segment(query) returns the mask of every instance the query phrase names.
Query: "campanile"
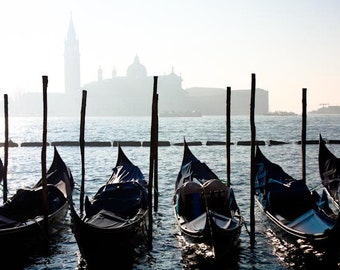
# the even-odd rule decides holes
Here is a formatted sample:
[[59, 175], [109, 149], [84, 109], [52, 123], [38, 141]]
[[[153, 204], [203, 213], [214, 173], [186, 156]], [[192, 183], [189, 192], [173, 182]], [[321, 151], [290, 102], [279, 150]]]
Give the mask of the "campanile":
[[65, 90], [65, 94], [71, 94], [80, 91], [80, 59], [79, 46], [79, 42], [76, 36], [75, 30], [72, 18], [71, 16], [68, 30], [67, 37], [65, 41], [64, 58], [64, 68]]

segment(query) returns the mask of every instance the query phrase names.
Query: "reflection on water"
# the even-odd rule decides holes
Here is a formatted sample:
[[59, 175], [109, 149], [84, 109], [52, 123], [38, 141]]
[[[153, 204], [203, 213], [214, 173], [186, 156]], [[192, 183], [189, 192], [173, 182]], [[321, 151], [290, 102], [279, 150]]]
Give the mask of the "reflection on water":
[[268, 239], [269, 244], [273, 247], [273, 253], [277, 256], [279, 260], [286, 268], [291, 269], [340, 269], [340, 245], [333, 246], [326, 250], [323, 246], [318, 247], [307, 242], [301, 239], [295, 241], [288, 241], [281, 237], [277, 237], [272, 230], [268, 229], [266, 232]]
[[178, 232], [177, 237], [182, 253], [182, 257], [183, 269], [189, 270], [190, 269], [221, 269], [228, 270], [239, 269], [238, 265], [239, 257], [239, 250], [236, 246], [235, 249], [230, 251], [222, 250], [217, 250], [210, 246], [206, 244], [202, 243], [196, 243], [188, 241], [184, 236], [179, 233]]

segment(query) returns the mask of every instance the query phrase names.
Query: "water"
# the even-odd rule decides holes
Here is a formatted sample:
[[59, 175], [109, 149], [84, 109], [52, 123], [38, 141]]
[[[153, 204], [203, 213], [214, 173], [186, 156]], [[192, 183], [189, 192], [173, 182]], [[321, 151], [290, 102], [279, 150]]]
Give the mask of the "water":
[[[154, 215], [153, 236], [153, 249], [140, 257], [134, 265], [133, 269], [195, 269], [200, 266], [192, 255], [186, 260], [190, 247], [184, 247], [175, 224], [172, 206], [172, 201], [175, 181], [182, 159], [183, 147], [172, 145], [183, 141], [184, 136], [187, 141], [201, 141], [203, 146], [190, 146], [192, 151], [200, 160], [205, 162], [222, 180], [226, 178], [226, 146], [205, 146], [206, 141], [225, 141], [225, 118], [221, 116], [204, 117], [198, 118], [159, 118], [159, 140], [170, 141], [172, 146], [159, 147], [159, 211]], [[312, 251], [301, 253], [274, 235], [260, 213], [256, 211], [256, 244], [253, 250], [249, 248], [249, 238], [246, 228], [242, 229], [239, 253], [233, 258], [226, 258], [227, 264], [223, 269], [302, 269], [307, 268], [311, 253], [315, 258], [322, 258], [323, 254], [317, 254]], [[289, 144], [274, 146], [262, 146], [263, 153], [274, 162], [278, 163], [293, 177], [302, 178], [301, 146], [293, 142], [301, 140], [301, 116], [256, 116], [257, 140], [276, 140], [289, 142]], [[103, 117], [101, 118], [86, 118], [85, 141], [125, 141], [129, 140], [150, 141], [150, 125], [151, 121], [149, 117]], [[9, 149], [8, 187], [11, 196], [19, 187], [32, 186], [41, 176], [41, 149], [37, 147], [14, 147]], [[77, 245], [70, 229], [67, 227], [59, 242], [52, 245], [51, 256], [35, 258], [25, 269], [83, 269]], [[87, 147], [85, 151], [86, 173], [86, 195], [91, 197], [101, 185], [108, 179], [115, 164], [117, 156], [117, 147]], [[250, 147], [233, 144], [231, 148], [231, 182], [240, 208], [249, 228], [249, 211]], [[42, 118], [9, 118], [9, 136], [15, 143], [42, 141]], [[307, 121], [307, 140], [317, 140], [320, 132], [325, 139], [340, 139], [339, 115], [309, 115]], [[48, 120], [48, 142], [61, 141], [78, 141], [80, 120], [76, 118], [50, 118]], [[75, 181], [80, 185], [81, 171], [80, 149], [76, 147], [61, 147], [57, 149], [67, 165], [71, 168]], [[307, 145], [306, 157], [307, 171], [307, 183], [312, 188], [320, 184], [317, 161], [318, 145]], [[231, 142], [250, 140], [249, 116], [233, 116], [231, 120]], [[149, 147], [123, 147], [124, 152], [142, 170], [147, 180], [149, 169]], [[340, 157], [340, 145], [328, 144], [329, 149]], [[47, 164], [51, 163], [53, 156], [53, 147], [47, 147]], [[74, 193], [74, 201], [79, 201], [79, 188]], [[4, 141], [3, 134], [0, 129], [0, 141]], [[213, 265], [208, 265], [207, 269], [214, 269]]]

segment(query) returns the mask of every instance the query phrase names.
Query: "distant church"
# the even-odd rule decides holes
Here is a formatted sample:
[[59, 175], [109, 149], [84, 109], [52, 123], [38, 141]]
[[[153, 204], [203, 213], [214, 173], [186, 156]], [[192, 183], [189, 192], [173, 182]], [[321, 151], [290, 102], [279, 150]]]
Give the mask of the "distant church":
[[[136, 55], [131, 65], [127, 68], [125, 76], [118, 76], [114, 68], [111, 78], [103, 78], [103, 70], [99, 67], [96, 81], [88, 82], [82, 85], [80, 78], [80, 72], [81, 68], [79, 44], [72, 18], [71, 17], [65, 42], [64, 63], [65, 92], [58, 94], [53, 93], [49, 94], [49, 115], [78, 115], [80, 111], [81, 95], [82, 89], [87, 90], [87, 101], [86, 114], [90, 116], [151, 116], [151, 110], [152, 96], [154, 77], [147, 74], [147, 70]], [[195, 87], [188, 89], [182, 89], [182, 77], [177, 75], [173, 68], [169, 74], [158, 76], [158, 82], [157, 86], [159, 97], [158, 107], [160, 112], [177, 112], [182, 113], [194, 111], [200, 112], [204, 115], [225, 115], [225, 89], [219, 88], [209, 88]], [[41, 115], [41, 106], [30, 106], [30, 104], [41, 104], [41, 94], [33, 93], [28, 93], [15, 101], [14, 114], [31, 115]], [[232, 103], [231, 112], [238, 115], [249, 114], [250, 90], [233, 90], [232, 95]], [[264, 114], [268, 112], [268, 90], [256, 89], [256, 114]]]
[[[140, 63], [138, 56], [135, 56], [133, 63], [127, 69], [125, 76], [117, 76], [115, 70], [113, 70], [111, 78], [103, 78], [103, 73], [101, 68], [98, 69], [98, 73], [97, 80], [92, 82], [87, 83], [82, 87], [88, 91], [89, 109], [90, 113], [106, 116], [108, 115], [113, 116], [119, 115], [130, 116], [147, 116], [151, 115], [152, 96], [154, 80], [153, 76], [148, 76], [145, 66]], [[169, 75], [158, 76], [158, 81], [157, 86], [159, 97], [159, 109], [162, 110], [191, 110], [187, 95], [181, 86], [182, 79], [172, 71]]]
[[[151, 115], [151, 110], [152, 96], [154, 80], [153, 76], [148, 76], [145, 66], [141, 64], [137, 55], [132, 63], [127, 69], [125, 76], [117, 76], [115, 69], [113, 69], [111, 78], [103, 78], [103, 70], [99, 67], [96, 81], [86, 83], [81, 88], [80, 79], [80, 64], [79, 41], [77, 40], [72, 18], [71, 18], [68, 31], [67, 39], [65, 42], [65, 90], [67, 95], [74, 95], [82, 89], [87, 90], [87, 111], [89, 115], [108, 116], [118, 116], [122, 115], [127, 116], [146, 116]], [[188, 101], [187, 94], [182, 88], [182, 78], [176, 74], [172, 68], [171, 74], [158, 76], [158, 82], [157, 86], [159, 97], [159, 109], [168, 111], [172, 110], [176, 111], [181, 110], [192, 110]]]
[[72, 94], [76, 91], [79, 91], [81, 87], [80, 76], [80, 57], [79, 42], [77, 38], [76, 39], [76, 34], [73, 22], [72, 17], [71, 17], [67, 34], [67, 39], [65, 40], [64, 53], [64, 68], [65, 90], [65, 94]]

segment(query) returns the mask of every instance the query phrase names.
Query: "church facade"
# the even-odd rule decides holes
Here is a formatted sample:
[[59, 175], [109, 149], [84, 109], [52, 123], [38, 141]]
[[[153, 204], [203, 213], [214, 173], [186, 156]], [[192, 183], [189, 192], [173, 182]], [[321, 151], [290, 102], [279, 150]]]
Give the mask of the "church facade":
[[[148, 76], [145, 66], [140, 63], [138, 56], [135, 56], [133, 63], [127, 69], [125, 76], [117, 76], [113, 70], [111, 78], [103, 78], [101, 68], [98, 69], [98, 73], [97, 80], [84, 84], [82, 88], [88, 90], [88, 108], [90, 114], [105, 116], [109, 115], [114, 116], [124, 115], [125, 116], [146, 116], [151, 115], [152, 94], [154, 85], [154, 76]], [[173, 69], [170, 74], [158, 76], [157, 83], [157, 87], [159, 99], [158, 103], [159, 111], [169, 111], [192, 110], [187, 94], [181, 87], [182, 82], [182, 78], [174, 73]]]

